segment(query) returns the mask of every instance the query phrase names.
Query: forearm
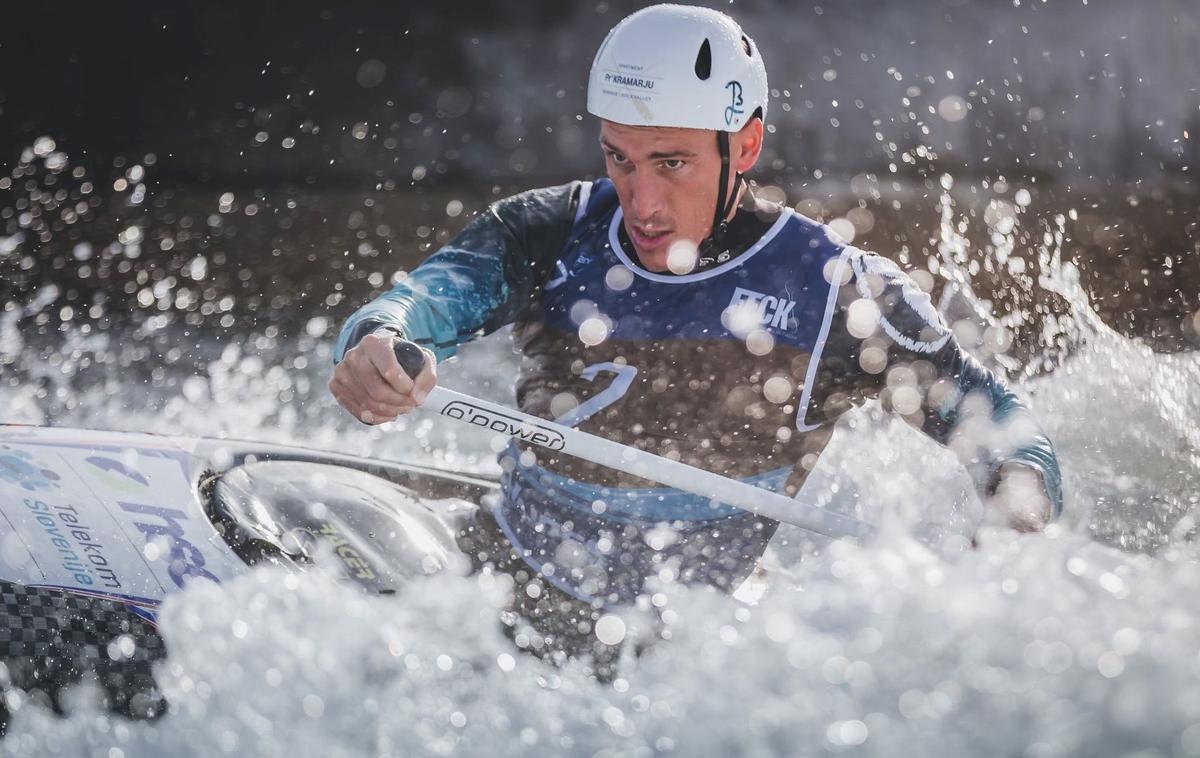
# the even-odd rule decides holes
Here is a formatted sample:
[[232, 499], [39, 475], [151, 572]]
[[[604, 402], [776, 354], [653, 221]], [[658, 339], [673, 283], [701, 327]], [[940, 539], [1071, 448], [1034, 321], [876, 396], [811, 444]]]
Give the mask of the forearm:
[[336, 361], [368, 334], [383, 326], [390, 327], [406, 338], [431, 350], [442, 360], [454, 354], [459, 344], [468, 341], [478, 333], [488, 331], [494, 316], [501, 308], [508, 294], [509, 288], [493, 259], [456, 250], [437, 254], [418, 267], [408, 278], [352, 314], [341, 330], [334, 352]]
[[1054, 515], [1061, 514], [1063, 502], [1060, 471], [1053, 446], [1031, 412], [1002, 381], [968, 354], [952, 340], [931, 357], [941, 382], [930, 394], [932, 412], [927, 415], [926, 432], [956, 451], [973, 471], [983, 496], [993, 496], [1001, 482], [1002, 469], [1009, 464], [1024, 466], [1038, 474]]
[[391, 327], [410, 340], [434, 352], [440, 360], [453, 355], [458, 345], [517, 320], [538, 298], [547, 274], [565, 244], [580, 198], [582, 184], [577, 183], [529, 191], [495, 203], [394, 288], [352, 314], [342, 330], [333, 353], [337, 361], [362, 338], [382, 326]]
[[[1053, 447], [1032, 414], [992, 371], [988, 370], [961, 347], [934, 307], [928, 295], [891, 262], [868, 253], [853, 257], [854, 283], [860, 298], [872, 300], [879, 309], [880, 321], [876, 338], [884, 338], [888, 345], [887, 366], [925, 366], [932, 369], [909, 372], [912, 381], [918, 381], [923, 402], [919, 424], [926, 434], [955, 451], [972, 473], [984, 498], [991, 498], [999, 484], [1001, 469], [1007, 464], [1019, 464], [1037, 471], [1056, 515], [1062, 511], [1061, 477]], [[885, 380], [888, 371], [876, 375]], [[892, 390], [884, 388], [885, 400]]]

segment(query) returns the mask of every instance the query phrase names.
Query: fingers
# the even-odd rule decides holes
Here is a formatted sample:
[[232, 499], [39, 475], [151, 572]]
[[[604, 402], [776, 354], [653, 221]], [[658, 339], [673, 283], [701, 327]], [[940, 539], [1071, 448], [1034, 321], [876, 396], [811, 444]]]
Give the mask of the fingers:
[[368, 335], [356, 346], [346, 353], [342, 363], [349, 365], [351, 382], [358, 384], [369, 397], [377, 402], [395, 404], [400, 404], [407, 401], [412, 388], [412, 383], [399, 367], [392, 350], [394, 338], [377, 335]]
[[362, 422], [369, 424], [377, 424], [391, 421], [415, 407], [412, 403], [394, 405], [377, 403], [372, 401], [355, 388], [336, 377], [329, 383], [329, 389], [340, 405]]
[[426, 365], [415, 381], [406, 375], [396, 359], [393, 350], [394, 338], [382, 335], [369, 335], [347, 353], [335, 369], [329, 388], [338, 403], [363, 423], [376, 424], [388, 422], [420, 405], [436, 384], [436, 360], [432, 352], [423, 349]]
[[413, 388], [413, 380], [404, 372], [396, 358], [393, 347], [397, 338], [381, 335], [367, 335], [355, 349], [360, 351], [360, 359], [366, 362], [391, 390], [403, 396], [409, 395]]
[[415, 380], [412, 396], [417, 405], [423, 404], [430, 391], [437, 385], [436, 358], [430, 350], [422, 348], [425, 358], [424, 368]]
[[363, 383], [369, 396], [377, 402], [396, 404], [399, 394], [400, 402], [421, 405], [437, 382], [435, 355], [429, 349], [421, 348], [424, 359], [424, 367], [415, 380], [407, 375], [396, 359], [394, 349], [395, 338], [381, 335], [369, 335], [361, 344], [366, 359], [375, 372], [383, 381], [383, 385], [370, 381]]

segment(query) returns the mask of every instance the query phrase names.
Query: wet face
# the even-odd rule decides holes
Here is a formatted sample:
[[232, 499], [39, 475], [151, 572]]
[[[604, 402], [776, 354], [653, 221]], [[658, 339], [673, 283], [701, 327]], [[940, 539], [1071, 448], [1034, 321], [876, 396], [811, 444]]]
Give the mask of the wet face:
[[[717, 198], [721, 165], [715, 132], [699, 129], [627, 126], [604, 120], [601, 126], [600, 140], [608, 174], [615, 186], [624, 215], [624, 227], [638, 254], [640, 262], [652, 271], [668, 271], [668, 252], [675, 243], [683, 241], [694, 247], [710, 234]], [[761, 152], [762, 126], [760, 119], [752, 120], [730, 139], [731, 167], [743, 173], [751, 168]], [[735, 173], [731, 170], [727, 192], [732, 190]]]

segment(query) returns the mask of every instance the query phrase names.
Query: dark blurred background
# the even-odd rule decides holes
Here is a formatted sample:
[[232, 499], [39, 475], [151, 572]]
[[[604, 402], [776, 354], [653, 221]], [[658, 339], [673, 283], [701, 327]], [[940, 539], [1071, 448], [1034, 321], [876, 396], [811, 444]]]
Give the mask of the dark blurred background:
[[[0, 34], [0, 300], [21, 334], [56, 335], [66, 324], [93, 330], [175, 324], [200, 335], [247, 329], [332, 334], [342, 317], [412, 267], [492, 199], [525, 188], [590, 176], [601, 170], [594, 120], [585, 113], [586, 75], [594, 51], [611, 25], [644, 2], [315, 3], [297, 2], [113, 3], [9, 3]], [[941, 210], [951, 198], [975, 286], [998, 314], [1027, 311], [1016, 342], [1037, 354], [1042, 318], [1066, 306], [1037, 286], [1038, 261], [1049, 253], [1044, 236], [1061, 222], [1063, 258], [1078, 262], [1092, 302], [1109, 324], [1164, 351], [1200, 346], [1200, 251], [1195, 184], [1200, 124], [1200, 5], [1192, 0], [862, 0], [843, 2], [753, 0], [712, 4], [735, 15], [764, 51], [772, 84], [768, 144], [755, 178], [766, 192], [823, 221], [842, 220], [857, 244], [931, 271], [940, 289], [947, 238]]]
[[[598, 167], [584, 106], [586, 74], [595, 49], [613, 23], [645, 2], [462, 1], [454, 3], [217, 2], [13, 3], [6, 8], [0, 40], [0, 141], [10, 162], [36, 137], [49, 134], [68, 152], [99, 170], [115, 157], [157, 153], [157, 180], [253, 185], [284, 181], [369, 186], [377, 182], [561, 181]], [[715, 5], [736, 15], [765, 52], [773, 90], [769, 119], [776, 131], [765, 167], [773, 180], [897, 170], [912, 173], [904, 153], [924, 145], [939, 166], [960, 175], [1048, 176], [1060, 180], [1101, 182], [1185, 176], [1197, 155], [1195, 133], [1200, 126], [1200, 11], [1194, 0], [1072, 0], [864, 0], [824, 3], [755, 0]]]

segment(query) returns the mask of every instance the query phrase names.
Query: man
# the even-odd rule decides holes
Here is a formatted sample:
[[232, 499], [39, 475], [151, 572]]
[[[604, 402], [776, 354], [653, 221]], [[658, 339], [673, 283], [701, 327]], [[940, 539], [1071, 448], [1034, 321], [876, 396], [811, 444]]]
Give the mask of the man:
[[[512, 323], [521, 361], [516, 397], [523, 411], [790, 495], [797, 493], [843, 413], [872, 396], [960, 454], [976, 471], [989, 506], [1017, 529], [1038, 530], [1062, 507], [1058, 471], [1052, 446], [1013, 395], [958, 345], [922, 291], [890, 261], [843, 245], [818, 223], [754, 198], [743, 178], [762, 152], [768, 88], [760, 50], [729, 16], [707, 9], [660, 4], [634, 13], [612, 29], [596, 56], [588, 83], [588, 110], [601, 119], [600, 139], [609, 178], [530, 191], [496, 203], [397, 286], [350, 317], [341, 334], [331, 390], [341, 405], [367, 424], [388, 421], [420, 404], [436, 381], [435, 364], [464, 342]], [[460, 541], [477, 564], [515, 575], [518, 611], [544, 634], [546, 648], [577, 650], [601, 608], [629, 603], [643, 591], [646, 578], [714, 585], [731, 591], [749, 574], [779, 524], [766, 518], [577, 460], [513, 444], [503, 456], [503, 496], [493, 510], [482, 510]], [[396, 339], [408, 339], [427, 349], [427, 367], [412, 383], [399, 368], [391, 350]]]

